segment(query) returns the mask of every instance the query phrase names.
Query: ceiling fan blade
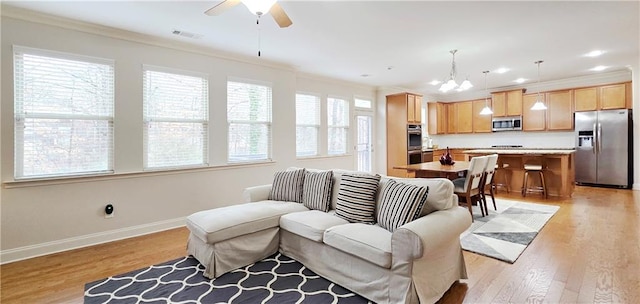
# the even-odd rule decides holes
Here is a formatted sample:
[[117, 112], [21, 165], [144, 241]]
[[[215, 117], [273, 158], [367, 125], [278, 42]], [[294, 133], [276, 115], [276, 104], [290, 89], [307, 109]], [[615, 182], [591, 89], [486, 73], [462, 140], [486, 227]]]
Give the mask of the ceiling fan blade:
[[224, 0], [219, 3], [206, 11], [205, 12], [206, 15], [213, 16], [219, 15], [228, 9], [240, 3], [242, 1], [240, 0]]
[[269, 12], [272, 16], [278, 25], [282, 28], [288, 27], [288, 26], [292, 25], [292, 21], [284, 11], [280, 5], [276, 1], [272, 6], [269, 11]]

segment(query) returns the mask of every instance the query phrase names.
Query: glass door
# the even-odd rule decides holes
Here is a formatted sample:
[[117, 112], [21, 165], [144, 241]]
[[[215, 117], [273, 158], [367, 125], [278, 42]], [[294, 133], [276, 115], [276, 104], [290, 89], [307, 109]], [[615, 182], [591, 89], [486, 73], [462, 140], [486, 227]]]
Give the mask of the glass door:
[[356, 153], [357, 171], [372, 172], [373, 147], [372, 142], [372, 124], [373, 119], [372, 114], [357, 114], [355, 118], [356, 122], [356, 145], [355, 147]]

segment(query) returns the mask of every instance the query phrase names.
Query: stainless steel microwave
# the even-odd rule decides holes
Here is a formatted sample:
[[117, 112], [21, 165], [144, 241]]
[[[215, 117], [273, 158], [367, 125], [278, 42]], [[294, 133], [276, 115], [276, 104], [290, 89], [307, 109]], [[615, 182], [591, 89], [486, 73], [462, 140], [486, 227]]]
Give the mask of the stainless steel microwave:
[[522, 130], [522, 116], [512, 116], [510, 117], [496, 117], [492, 119], [492, 132], [505, 131], [518, 131]]

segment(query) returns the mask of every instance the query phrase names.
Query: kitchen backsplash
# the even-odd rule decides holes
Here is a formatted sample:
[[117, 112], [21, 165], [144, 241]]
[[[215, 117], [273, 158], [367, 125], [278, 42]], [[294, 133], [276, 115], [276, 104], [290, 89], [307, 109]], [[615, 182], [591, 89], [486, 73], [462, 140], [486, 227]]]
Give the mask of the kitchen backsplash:
[[[465, 134], [441, 135], [429, 135], [434, 145], [438, 145], [440, 149], [448, 146], [454, 148], [479, 148], [490, 147], [494, 145], [521, 145], [525, 148], [569, 148], [573, 149], [575, 146], [575, 132], [531, 132], [510, 131], [506, 132], [483, 133]], [[422, 144], [426, 145], [426, 141]]]

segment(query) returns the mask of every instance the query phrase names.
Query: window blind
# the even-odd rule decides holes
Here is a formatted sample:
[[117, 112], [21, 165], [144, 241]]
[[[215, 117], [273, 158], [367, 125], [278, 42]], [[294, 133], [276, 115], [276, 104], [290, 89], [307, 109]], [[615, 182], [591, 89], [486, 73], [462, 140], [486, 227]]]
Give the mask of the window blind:
[[349, 122], [349, 103], [345, 100], [337, 98], [328, 98], [327, 106], [328, 128], [328, 154], [332, 155], [347, 154]]
[[228, 81], [227, 88], [227, 110], [228, 132], [228, 162], [247, 162], [265, 160], [270, 159], [271, 139], [272, 97], [272, 90], [270, 86], [259, 84], [232, 81]]
[[320, 125], [320, 99], [318, 96], [303, 94], [296, 94], [296, 154], [298, 157], [305, 156], [311, 156], [318, 155], [318, 140]]
[[27, 178], [50, 177], [85, 174], [113, 173], [114, 61], [19, 47], [14, 47], [14, 80], [15, 158], [14, 175], [16, 179]]
[[144, 139], [144, 169], [177, 168], [207, 165], [208, 147], [208, 81], [207, 77], [180, 74], [158, 70], [161, 68], [145, 66], [143, 78]]

